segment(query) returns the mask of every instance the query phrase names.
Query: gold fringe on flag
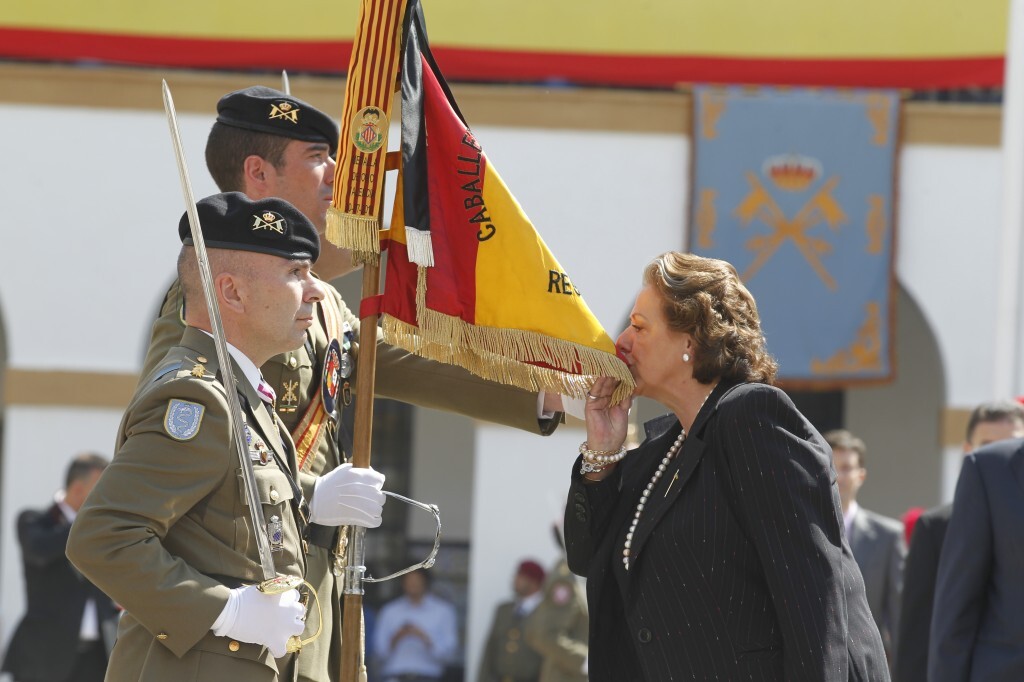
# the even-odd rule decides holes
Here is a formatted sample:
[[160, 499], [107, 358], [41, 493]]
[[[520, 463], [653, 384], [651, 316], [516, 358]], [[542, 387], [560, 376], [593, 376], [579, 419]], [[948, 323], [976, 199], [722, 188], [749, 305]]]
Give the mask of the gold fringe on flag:
[[417, 303], [417, 327], [387, 315], [381, 317], [385, 341], [427, 358], [461, 366], [476, 375], [486, 379], [532, 391], [547, 391], [583, 399], [597, 377], [608, 376], [621, 381], [611, 396], [614, 403], [631, 396], [635, 384], [627, 366], [613, 354], [531, 331], [485, 327], [468, 323], [461, 319], [428, 309], [425, 303], [425, 268], [418, 268]]
[[368, 264], [379, 263], [380, 247], [378, 235], [388, 134], [392, 101], [399, 67], [399, 51], [401, 40], [401, 27], [406, 7], [406, 0], [363, 0], [348, 71], [332, 203], [328, 213], [326, 237], [334, 245], [352, 250], [354, 262]]

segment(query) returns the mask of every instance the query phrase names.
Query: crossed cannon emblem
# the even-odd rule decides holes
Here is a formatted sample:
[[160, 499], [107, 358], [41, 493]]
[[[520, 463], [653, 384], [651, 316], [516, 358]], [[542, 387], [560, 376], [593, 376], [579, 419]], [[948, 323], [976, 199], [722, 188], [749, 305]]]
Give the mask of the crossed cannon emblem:
[[792, 241], [796, 247], [823, 282], [832, 291], [838, 286], [822, 261], [822, 256], [832, 252], [833, 247], [827, 240], [809, 235], [811, 230], [824, 222], [833, 232], [837, 232], [841, 224], [848, 222], [847, 216], [832, 194], [840, 179], [834, 176], [825, 182], [792, 219], [788, 218], [775, 200], [765, 188], [754, 172], [748, 172], [746, 176], [751, 189], [735, 211], [744, 228], [757, 218], [773, 230], [771, 234], [753, 236], [747, 240], [745, 247], [756, 252], [755, 258], [742, 275], [742, 280], [747, 281], [762, 268], [786, 241]]

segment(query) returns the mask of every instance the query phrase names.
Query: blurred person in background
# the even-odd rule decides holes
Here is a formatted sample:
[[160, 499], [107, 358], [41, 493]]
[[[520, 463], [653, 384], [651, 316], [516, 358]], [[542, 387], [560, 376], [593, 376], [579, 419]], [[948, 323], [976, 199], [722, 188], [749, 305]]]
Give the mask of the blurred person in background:
[[[899, 682], [927, 682], [928, 655], [935, 589], [940, 555], [952, 512], [952, 502], [925, 511], [917, 520], [910, 543], [904, 574], [899, 642], [894, 669], [894, 681]], [[1012, 438], [1024, 437], [1024, 407], [1017, 401], [1006, 400], [980, 404], [971, 412], [967, 425], [962, 450], [965, 455], [988, 444]]]
[[17, 519], [17, 534], [21, 549], [27, 601], [26, 613], [16, 628], [4, 660], [3, 671], [13, 674], [15, 682], [101, 682], [104, 677], [116, 627], [118, 611], [111, 600], [77, 571], [66, 557], [65, 550], [72, 523], [85, 500], [109, 462], [106, 457], [86, 452], [73, 458], [66, 471], [64, 488], [56, 494], [54, 501], [46, 510], [24, 510]]
[[524, 638], [524, 625], [544, 597], [542, 590], [545, 578], [545, 571], [537, 561], [527, 559], [520, 562], [513, 578], [514, 599], [502, 603], [497, 606], [485, 644], [477, 682], [538, 682], [542, 660], [540, 654], [527, 644]]
[[847, 430], [841, 429], [828, 432], [822, 435], [832, 449], [847, 538], [864, 580], [868, 604], [883, 640], [887, 657], [891, 664], [897, 644], [900, 613], [900, 603], [906, 547], [903, 524], [899, 521], [860, 507], [857, 496], [867, 477], [865, 462], [866, 448], [864, 441]]

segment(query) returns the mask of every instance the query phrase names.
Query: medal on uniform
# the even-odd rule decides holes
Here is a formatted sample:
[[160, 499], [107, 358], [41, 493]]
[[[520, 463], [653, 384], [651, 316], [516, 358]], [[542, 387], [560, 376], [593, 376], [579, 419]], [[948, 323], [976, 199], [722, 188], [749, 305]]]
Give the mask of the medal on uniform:
[[271, 551], [282, 551], [284, 547], [284, 535], [283, 528], [280, 517], [272, 515], [267, 523], [267, 533], [270, 543]]
[[253, 462], [257, 462], [261, 464], [266, 464], [269, 460], [269, 450], [267, 445], [259, 437], [254, 435], [246, 424], [244, 428], [250, 458]]

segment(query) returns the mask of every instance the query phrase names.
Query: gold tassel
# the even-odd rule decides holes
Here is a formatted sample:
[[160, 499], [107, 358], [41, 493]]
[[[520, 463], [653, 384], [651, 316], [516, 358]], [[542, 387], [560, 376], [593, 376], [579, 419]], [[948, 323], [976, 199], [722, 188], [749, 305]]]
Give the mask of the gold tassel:
[[368, 216], [361, 216], [345, 213], [333, 207], [328, 208], [325, 236], [327, 240], [336, 246], [351, 250], [354, 264], [375, 265], [379, 263], [380, 255], [380, 242], [378, 232], [380, 224], [376, 217]]

